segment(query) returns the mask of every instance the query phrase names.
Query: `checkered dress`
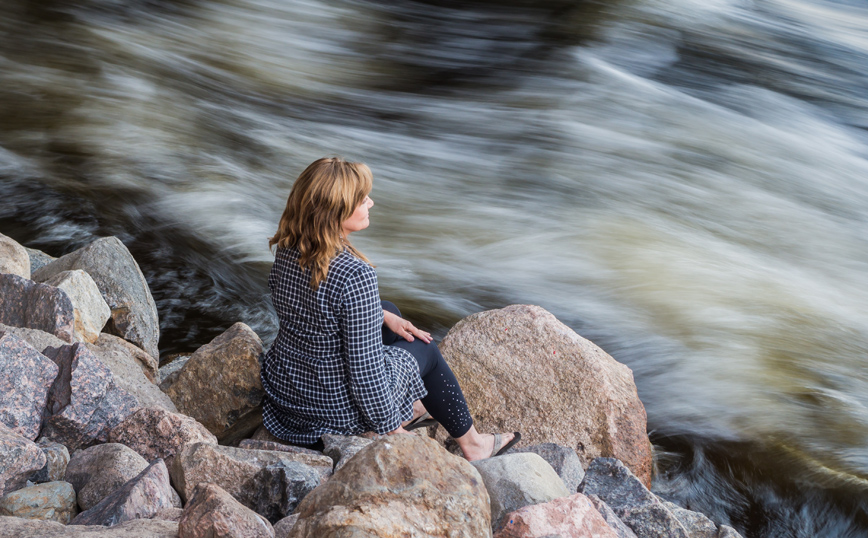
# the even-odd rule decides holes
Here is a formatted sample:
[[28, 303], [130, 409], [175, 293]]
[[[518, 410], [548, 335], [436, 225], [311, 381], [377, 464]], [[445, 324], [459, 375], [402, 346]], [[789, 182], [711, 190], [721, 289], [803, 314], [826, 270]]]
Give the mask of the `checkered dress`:
[[426, 396], [416, 361], [408, 351], [382, 344], [383, 311], [379, 296], [376, 273], [371, 266], [345, 250], [331, 261], [327, 277], [315, 291], [310, 287], [311, 273], [298, 265], [298, 250], [279, 248], [268, 281], [279, 322], [279, 334], [263, 360], [261, 376], [265, 394], [263, 405], [264, 425], [273, 435], [297, 444], [313, 444], [324, 433], [357, 434], [369, 431], [384, 433], [397, 429], [402, 421], [412, 418], [412, 402]]

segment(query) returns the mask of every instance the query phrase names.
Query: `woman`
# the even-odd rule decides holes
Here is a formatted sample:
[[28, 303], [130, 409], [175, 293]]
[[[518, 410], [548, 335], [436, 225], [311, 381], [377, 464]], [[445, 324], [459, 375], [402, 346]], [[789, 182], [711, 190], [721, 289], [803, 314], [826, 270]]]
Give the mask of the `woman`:
[[367, 165], [323, 157], [306, 168], [293, 185], [276, 233], [268, 243], [277, 246], [276, 258], [268, 280], [279, 321], [279, 334], [263, 360], [262, 381], [266, 394], [263, 405], [264, 425], [277, 437], [301, 446], [321, 447], [320, 436], [326, 433], [359, 434], [370, 431], [382, 434], [405, 433], [407, 427], [427, 424], [428, 412], [457, 441], [469, 461], [495, 456], [517, 443], [520, 434], [484, 435], [476, 431], [457, 381], [429, 335], [402, 318], [394, 305], [380, 301], [375, 271], [366, 257], [349, 243], [349, 234], [368, 228], [372, 174]]

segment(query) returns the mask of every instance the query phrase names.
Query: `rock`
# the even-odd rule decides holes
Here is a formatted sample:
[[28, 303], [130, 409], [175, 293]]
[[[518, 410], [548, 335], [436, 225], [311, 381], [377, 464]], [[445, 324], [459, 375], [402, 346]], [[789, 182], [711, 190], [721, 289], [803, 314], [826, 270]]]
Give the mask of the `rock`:
[[314, 489], [321, 484], [321, 476], [313, 467], [296, 462], [280, 462], [268, 466], [260, 470], [253, 478], [246, 489], [246, 493], [239, 501], [267, 519], [273, 524], [293, 513], [300, 502]]
[[640, 480], [621, 462], [613, 458], [598, 458], [592, 462], [579, 489], [582, 494], [599, 496], [639, 538], [656, 538], [663, 535], [672, 538], [689, 538], [688, 532], [674, 515], [667, 509], [659, 498], [648, 490]]
[[[259, 357], [262, 352], [262, 345], [258, 336], [245, 324], [237, 323], [195, 352], [179, 374], [177, 380], [166, 391], [179, 411], [196, 419], [217, 436], [220, 441], [228, 444], [233, 438], [240, 439], [252, 433], [261, 422], [261, 404], [263, 393], [260, 377]], [[254, 417], [253, 423], [248, 422]]]
[[191, 356], [179, 356], [166, 365], [159, 368], [159, 386], [161, 390], [165, 392], [177, 379], [181, 371], [191, 357]]
[[336, 471], [343, 467], [351, 458], [364, 448], [374, 441], [363, 437], [326, 434], [321, 437], [324, 444], [324, 454], [332, 458], [335, 465], [334, 470]]
[[505, 308], [474, 314], [457, 323], [440, 343], [440, 349], [459, 381], [479, 431], [521, 431], [525, 444], [552, 442], [574, 448], [585, 465], [598, 456], [610, 456], [622, 460], [646, 485], [650, 483], [652, 464], [651, 446], [646, 431], [646, 414], [637, 392], [630, 369], [616, 361], [594, 344], [578, 335], [541, 307], [527, 305], [513, 305]]
[[601, 499], [595, 495], [587, 495], [587, 497], [608, 524], [615, 532], [618, 538], [637, 538], [631, 529], [625, 525], [609, 506]]
[[176, 508], [164, 508], [159, 510], [151, 519], [160, 519], [168, 521], [179, 522], [183, 516], [184, 510], [181, 508]]
[[743, 538], [741, 534], [739, 534], [734, 528], [724, 525], [720, 525], [719, 531], [718, 538]]
[[312, 467], [326, 467], [330, 470], [333, 462], [328, 456], [257, 450], [248, 450], [205, 443], [187, 444], [177, 453], [170, 472], [174, 483], [182, 499], [188, 500], [196, 485], [203, 482], [216, 484], [228, 492], [241, 502], [254, 509], [260, 502], [250, 497], [257, 494], [256, 488], [258, 473], [268, 466], [282, 464], [290, 468], [294, 462]]
[[687, 531], [691, 538], [718, 538], [718, 528], [711, 520], [701, 513], [688, 510], [668, 501], [663, 501], [664, 506], [673, 514]]
[[471, 462], [481, 476], [490, 497], [492, 526], [495, 530], [502, 527], [507, 514], [525, 506], [548, 502], [561, 497], [567, 497], [571, 493], [549, 464], [538, 455], [533, 453], [523, 453], [521, 454], [509, 454]]
[[322, 455], [322, 453], [315, 450], [297, 446], [284, 444], [279, 442], [251, 439], [253, 438], [240, 441], [238, 448], [253, 450], [265, 450], [278, 451], [290, 453], [296, 453], [316, 455]]
[[0, 423], [22, 436], [32, 440], [36, 439], [42, 426], [43, 414], [48, 397], [49, 390], [58, 374], [58, 366], [40, 353], [24, 340], [13, 334], [2, 332], [0, 336]]
[[290, 533], [298, 518], [298, 514], [293, 514], [282, 519], [276, 523], [273, 527], [274, 528], [275, 538], [288, 538], [289, 534]]
[[64, 479], [72, 484], [78, 496], [78, 503], [82, 510], [87, 510], [95, 506], [119, 488], [137, 476], [148, 467], [148, 462], [140, 455], [133, 450], [116, 442], [94, 446], [74, 453], [70, 459]]
[[158, 458], [139, 474], [106, 497], [93, 507], [81, 513], [72, 520], [71, 525], [94, 525], [113, 526], [128, 520], [150, 518], [163, 509], [177, 507], [171, 486], [168, 471], [163, 460]]
[[96, 284], [87, 272], [80, 270], [63, 271], [48, 279], [43, 283], [61, 289], [68, 295], [72, 303], [74, 312], [74, 334], [76, 341], [92, 343], [97, 340], [104, 325], [111, 315], [111, 310], [103, 298]]
[[158, 359], [150, 355], [140, 348], [117, 336], [106, 333], [101, 333], [97, 341], [93, 345], [87, 346], [98, 356], [111, 352], [129, 356], [133, 360], [128, 362], [135, 363], [140, 368], [147, 379], [152, 383], [156, 384], [159, 376], [158, 363]]
[[549, 502], [524, 507], [507, 515], [504, 527], [495, 534], [494, 538], [550, 538], [554, 537], [575, 538], [617, 538], [617, 534], [606, 522], [586, 497], [579, 492], [570, 496], [559, 498]]
[[17, 490], [0, 498], [0, 516], [12, 516], [26, 519], [47, 520], [68, 524], [77, 513], [76, 495], [71, 483], [60, 481], [54, 481]]
[[169, 521], [141, 519], [129, 521], [120, 525], [109, 528], [101, 526], [65, 526], [59, 523], [50, 521], [36, 521], [10, 517], [0, 517], [0, 538], [178, 538], [178, 523]]
[[297, 508], [298, 519], [289, 536], [293, 538], [317, 538], [331, 536], [374, 536], [384, 538], [411, 536], [419, 538], [478, 538], [491, 536], [489, 498], [478, 472], [466, 460], [448, 453], [434, 440], [411, 434], [390, 436], [376, 441], [361, 451], [327, 482], [310, 493]]
[[48, 415], [42, 430], [42, 437], [62, 443], [72, 450], [107, 441], [108, 431], [132, 413], [138, 403], [135, 398], [115, 385], [111, 371], [81, 343], [55, 348], [46, 348], [43, 353], [60, 367], [60, 371], [50, 391], [46, 411]]
[[[151, 381], [141, 367], [141, 363], [127, 349], [110, 345], [102, 347], [91, 344], [87, 344], [88, 349], [104, 364], [111, 370], [115, 382], [118, 387], [136, 398], [140, 406], [153, 407], [161, 407], [172, 412], [178, 412], [172, 400]], [[100, 337], [100, 341], [105, 341], [105, 336], [123, 342], [120, 338], [104, 334]], [[146, 355], [143, 351], [137, 350], [140, 355]], [[125, 344], [130, 348], [137, 349], [130, 344]]]
[[40, 483], [60, 481], [64, 478], [70, 457], [68, 450], [64, 445], [45, 439], [40, 439], [36, 442], [46, 457], [46, 464], [28, 479], [35, 483]]
[[37, 444], [26, 438], [21, 436], [4, 426], [0, 425], [0, 496], [24, 487], [28, 478], [33, 472], [42, 468], [46, 462], [46, 456]]
[[141, 408], [129, 416], [109, 432], [108, 440], [112, 443], [120, 443], [135, 451], [148, 461], [158, 458], [164, 459], [167, 467], [171, 467], [176, 453], [186, 444], [201, 442], [217, 445], [216, 437], [191, 417], [167, 411], [161, 408]]
[[68, 343], [51, 334], [41, 330], [21, 327], [14, 327], [0, 323], [0, 331], [8, 334], [12, 334], [28, 342], [35, 349], [41, 353], [46, 347], [60, 347]]
[[71, 300], [64, 291], [52, 286], [35, 282], [13, 274], [0, 274], [0, 323], [7, 325], [41, 330], [54, 335], [66, 342], [70, 343], [74, 341], [74, 310]]
[[552, 443], [544, 443], [525, 447], [519, 446], [510, 450], [509, 453], [535, 453], [544, 459], [555, 471], [562, 480], [568, 491], [572, 492], [576, 492], [580, 483], [584, 477], [584, 472], [579, 457], [574, 449]]
[[194, 496], [184, 511], [184, 515], [179, 523], [179, 538], [210, 538], [214, 537], [233, 538], [273, 538], [274, 531], [271, 525], [260, 516], [234, 499], [231, 495], [215, 484], [202, 483], [196, 488]]
[[9, 237], [0, 233], [0, 273], [14, 274], [25, 279], [30, 279], [31, 268], [29, 255], [24, 247]]
[[158, 357], [159, 323], [157, 309], [147, 283], [139, 267], [127, 248], [114, 236], [99, 239], [84, 247], [62, 257], [32, 273], [32, 278], [37, 281], [44, 281], [63, 271], [78, 269], [86, 271], [93, 279], [111, 310], [112, 328], [118, 335], [140, 347], [153, 357]]
[[[30, 273], [34, 272], [57, 259], [56, 258], [36, 249], [25, 247], [25, 249], [28, 255], [30, 263]], [[30, 276], [26, 277], [30, 279]]]

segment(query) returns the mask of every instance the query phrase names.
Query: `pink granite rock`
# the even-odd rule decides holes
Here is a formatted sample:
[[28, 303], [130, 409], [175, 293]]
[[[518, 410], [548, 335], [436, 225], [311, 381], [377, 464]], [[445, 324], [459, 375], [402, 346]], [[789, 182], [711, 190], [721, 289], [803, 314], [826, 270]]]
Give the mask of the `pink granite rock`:
[[69, 343], [74, 342], [74, 311], [72, 302], [65, 292], [55, 287], [35, 282], [14, 274], [0, 274], [0, 323], [13, 326], [37, 329], [50, 333]]
[[493, 538], [545, 538], [555, 536], [563, 538], [617, 538], [617, 534], [606, 522], [589, 500], [581, 492], [571, 496], [559, 498], [546, 503], [527, 506], [507, 515], [505, 526], [495, 534]]
[[260, 516], [234, 499], [228, 492], [213, 484], [203, 483], [198, 486], [179, 523], [179, 538], [274, 538], [274, 530], [270, 523]]
[[10, 333], [0, 332], [0, 423], [17, 433], [31, 440], [35, 440], [40, 431], [49, 390], [58, 374], [58, 366], [40, 353], [24, 340]]
[[24, 487], [29, 476], [34, 472], [42, 468], [46, 462], [46, 456], [37, 444], [26, 438], [21, 436], [0, 424], [0, 496]]
[[108, 443], [94, 446], [75, 452], [68, 463], [64, 480], [72, 484], [78, 496], [78, 503], [82, 510], [87, 510], [95, 506], [108, 496], [139, 474], [148, 467], [148, 462], [133, 450], [123, 445], [115, 443]]
[[132, 520], [113, 527], [93, 526], [68, 526], [52, 521], [44, 521], [26, 520], [21, 518], [0, 516], [0, 538], [178, 538], [178, 526], [177, 522], [153, 519], [142, 519]]
[[170, 412], [161, 408], [141, 408], [129, 416], [109, 432], [108, 440], [113, 443], [120, 443], [136, 451], [148, 461], [162, 457], [170, 468], [177, 451], [187, 444], [201, 442], [217, 445], [217, 438], [202, 425], [194, 419], [185, 415]]

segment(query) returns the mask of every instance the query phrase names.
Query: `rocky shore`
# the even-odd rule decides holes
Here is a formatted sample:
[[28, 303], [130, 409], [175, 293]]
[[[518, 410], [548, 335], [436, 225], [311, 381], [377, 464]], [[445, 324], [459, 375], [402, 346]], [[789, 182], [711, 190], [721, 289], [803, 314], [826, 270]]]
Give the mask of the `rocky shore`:
[[109, 236], [56, 260], [0, 234], [0, 537], [146, 537], [454, 537], [534, 538], [555, 537], [719, 538], [740, 536], [734, 529], [666, 501], [650, 491], [653, 470], [652, 449], [646, 433], [646, 416], [629, 369], [538, 307], [521, 305], [475, 314], [457, 323], [440, 347], [460, 380], [479, 431], [522, 431], [524, 441], [508, 454], [470, 464], [460, 456], [460, 448], [437, 426], [405, 436], [325, 436], [323, 453], [286, 445], [261, 427], [260, 338], [240, 322], [194, 352], [159, 368], [159, 322], [156, 307], [138, 265], [120, 240]]

